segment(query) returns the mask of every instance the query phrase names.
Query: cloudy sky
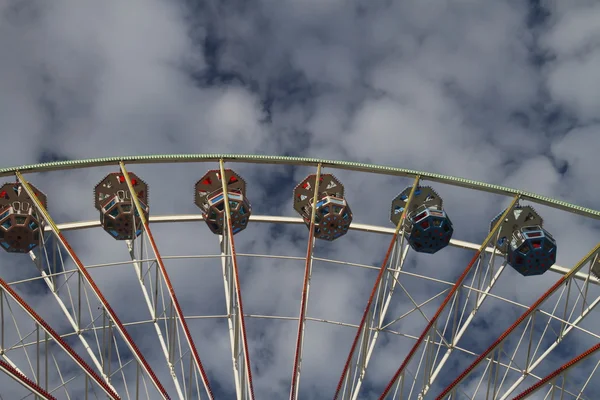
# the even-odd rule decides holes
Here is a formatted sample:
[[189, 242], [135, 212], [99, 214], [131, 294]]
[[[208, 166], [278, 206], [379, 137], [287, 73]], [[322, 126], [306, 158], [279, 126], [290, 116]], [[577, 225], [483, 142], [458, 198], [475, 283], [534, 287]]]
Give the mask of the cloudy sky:
[[[236, 153], [304, 156], [373, 163], [453, 175], [523, 189], [596, 209], [598, 193], [596, 153], [600, 146], [600, 27], [600, 2], [591, 0], [406, 1], [400, 0], [127, 0], [0, 0], [0, 112], [3, 167], [49, 161], [109, 156], [172, 153]], [[298, 313], [304, 262], [240, 258], [246, 313], [295, 317]], [[357, 325], [377, 272], [316, 261], [308, 315]], [[247, 321], [257, 398], [285, 398], [289, 390], [296, 322], [253, 320]], [[348, 327], [308, 323], [301, 399], [320, 399], [332, 396], [355, 331]], [[49, 208], [57, 222], [98, 219], [91, 193], [93, 185], [117, 167], [33, 175], [29, 179], [49, 196]], [[221, 315], [225, 312], [219, 260], [197, 259], [166, 262], [186, 315]], [[151, 214], [199, 213], [192, 203], [193, 185], [215, 163], [133, 167], [129, 168], [150, 184]], [[232, 164], [246, 180], [255, 214], [294, 216], [291, 201], [292, 188], [315, 168]], [[411, 180], [325, 169], [344, 182], [355, 222], [389, 226], [389, 203]], [[480, 243], [486, 235], [490, 221], [510, 199], [435, 184], [454, 223], [455, 238]], [[190, 323], [213, 386], [223, 399], [233, 395], [228, 336], [224, 323], [198, 319]], [[558, 263], [569, 268], [596, 244], [599, 223], [539, 206], [538, 210], [559, 243]], [[303, 256], [306, 250], [306, 227], [254, 224], [235, 238], [239, 253]], [[149, 317], [130, 265], [92, 274], [125, 322]], [[201, 223], [152, 226], [163, 255], [219, 253], [218, 239]], [[315, 256], [380, 266], [390, 238], [353, 232], [333, 243], [317, 242]], [[390, 337], [382, 341], [369, 373], [364, 398], [377, 397], [415, 341]], [[67, 236], [86, 265], [128, 259], [126, 248], [99, 229]], [[434, 256], [409, 254], [409, 270], [454, 281], [473, 254], [463, 250], [448, 249]], [[501, 311], [502, 318], [482, 315], [462, 345], [480, 352], [517, 318], [521, 309], [492, 301], [488, 311]], [[553, 273], [527, 280], [527, 292], [519, 275], [507, 268], [495, 291], [528, 305], [559, 278]], [[1, 275], [7, 282], [36, 274], [24, 257], [0, 253]], [[538, 371], [541, 376], [595, 342], [581, 333]], [[69, 330], [59, 308], [45, 307], [47, 293], [20, 287], [30, 300], [56, 317], [56, 327]], [[440, 288], [414, 278], [415, 300], [425, 301]], [[427, 322], [420, 316], [394, 328], [418, 335]], [[167, 387], [169, 378], [161, 354], [150, 352], [149, 357]], [[400, 296], [390, 311], [400, 316], [410, 300]], [[440, 389], [457, 374], [449, 369], [440, 378]], [[472, 357], [454, 359], [454, 366], [466, 367]], [[600, 332], [599, 324], [586, 320], [588, 330]], [[442, 298], [425, 311], [431, 317]], [[521, 390], [536, 382], [528, 377]], [[580, 367], [590, 374], [593, 364]]]

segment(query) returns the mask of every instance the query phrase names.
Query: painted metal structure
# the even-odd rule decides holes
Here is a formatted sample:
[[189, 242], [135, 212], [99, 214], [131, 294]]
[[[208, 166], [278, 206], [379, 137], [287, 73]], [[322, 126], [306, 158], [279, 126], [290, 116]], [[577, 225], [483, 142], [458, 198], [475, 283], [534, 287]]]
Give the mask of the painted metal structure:
[[[592, 398], [600, 346], [595, 344], [553, 372], [536, 374], [547, 367], [553, 355], [560, 354], [561, 344], [573, 337], [586, 342], [600, 342], [600, 334], [590, 329], [585, 320], [600, 301], [598, 244], [571, 269], [553, 265], [548, 269], [561, 275], [537, 301], [527, 305], [498, 291], [498, 283], [507, 267], [506, 253], [511, 246], [504, 222], [525, 200], [600, 220], [600, 212], [525, 192], [452, 177], [402, 169], [316, 159], [235, 155], [169, 155], [112, 158], [50, 163], [0, 170], [0, 176], [15, 176], [43, 224], [38, 246], [29, 253], [37, 275], [20, 281], [0, 281], [0, 370], [6, 374], [0, 378], [0, 395], [7, 380], [40, 398], [189, 398], [219, 398], [210, 369], [205, 369], [189, 323], [205, 318], [220, 319], [228, 326], [235, 393], [238, 399], [254, 399], [255, 383], [246, 323], [249, 319], [291, 321], [298, 324], [289, 393], [290, 399], [299, 399], [307, 385], [301, 380], [307, 321], [344, 327], [355, 331], [345, 363], [336, 367], [341, 373], [333, 398], [358, 399], [366, 392], [381, 392], [380, 398], [409, 399], [485, 398], [498, 399], [519, 398], [543, 390], [563, 398]], [[203, 215], [147, 216], [147, 202], [131, 195], [131, 205], [138, 213], [132, 236], [123, 240], [131, 259], [124, 262], [84, 265], [63, 232], [101, 227], [101, 221], [56, 224], [25, 177], [27, 173], [109, 165], [120, 170], [121, 184], [128, 193], [136, 192], [134, 177], [125, 165], [165, 162], [207, 162], [219, 176], [227, 176], [226, 164], [234, 162], [315, 166], [313, 199], [302, 218], [252, 215], [245, 223], [307, 224], [309, 228], [306, 257], [236, 252], [230, 194], [235, 194], [235, 183], [223, 178], [218, 189], [223, 196], [223, 221], [219, 236], [220, 250], [214, 254], [162, 255], [150, 228], [156, 224], [204, 221]], [[402, 210], [393, 215], [395, 229], [354, 223], [348, 229], [367, 232], [391, 239], [379, 267], [319, 257], [314, 253], [320, 178], [327, 167], [413, 178], [413, 183], [406, 191]], [[416, 223], [414, 219], [421, 211], [417, 192], [422, 181], [444, 183], [513, 197], [511, 204], [493, 223], [488, 236], [479, 245], [450, 238], [448, 246], [475, 253], [459, 278], [450, 280], [408, 269], [404, 262], [414, 256], [406, 230]], [[268, 258], [304, 261], [304, 271], [299, 314], [295, 316], [261, 315], [244, 313], [240, 269], [248, 258]], [[313, 263], [317, 261], [373, 271], [376, 278], [360, 321], [333, 321], [311, 317], [308, 306]], [[177, 296], [167, 270], [169, 259], [190, 259], [211, 258], [221, 262], [226, 308], [224, 315], [197, 315], [193, 309], [185, 310]], [[110, 303], [91, 274], [128, 264], [133, 267], [149, 317], [123, 323], [119, 317], [123, 305]], [[467, 338], [481, 323], [481, 310], [497, 301], [521, 315], [504, 327], [497, 339], [477, 351]], [[399, 366], [386, 386], [374, 387], [369, 374], [385, 335], [388, 341], [403, 338], [411, 345], [396, 356]], [[65, 323], [45, 319], [26, 296], [30, 285], [43, 288], [46, 298], [54, 300]], [[139, 337], [129, 332], [146, 325], [153, 328], [160, 350], [138, 347]], [[411, 278], [428, 283], [434, 294], [420, 300], [409, 284]], [[419, 335], [398, 328], [411, 317], [420, 320], [423, 329]], [[163, 364], [149, 363], [146, 356], [157, 352]], [[466, 368], [455, 369], [456, 360], [468, 360]], [[441, 203], [429, 207], [442, 210]]]

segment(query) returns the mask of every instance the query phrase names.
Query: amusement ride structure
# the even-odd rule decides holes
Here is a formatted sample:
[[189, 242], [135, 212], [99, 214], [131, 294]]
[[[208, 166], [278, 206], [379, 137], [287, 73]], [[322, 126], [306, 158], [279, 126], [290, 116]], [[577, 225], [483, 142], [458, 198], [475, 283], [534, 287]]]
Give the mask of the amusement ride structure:
[[[79, 399], [89, 398], [130, 399], [221, 399], [232, 393], [240, 400], [255, 399], [254, 372], [247, 323], [254, 319], [281, 319], [297, 325], [288, 383], [289, 399], [521, 399], [527, 397], [549, 399], [600, 399], [597, 368], [600, 364], [600, 333], [587, 323], [600, 299], [600, 243], [569, 268], [556, 265], [558, 244], [534, 206], [541, 205], [592, 220], [600, 218], [600, 212], [523, 191], [436, 174], [364, 164], [304, 158], [238, 155], [157, 155], [67, 161], [0, 169], [6, 182], [0, 189], [0, 245], [4, 250], [0, 276], [0, 398]], [[243, 297], [254, 288], [243, 284], [244, 257], [277, 257], [286, 255], [236, 253], [236, 238], [258, 223], [307, 225], [303, 280], [298, 283], [299, 312], [294, 316], [254, 315], [244, 311]], [[360, 320], [326, 321], [310, 317], [309, 303], [316, 243], [339, 242], [351, 230], [377, 235], [386, 243], [386, 253], [372, 256], [380, 261], [378, 266], [318, 258], [344, 267], [371, 269], [373, 276]], [[214, 263], [220, 269], [224, 294], [223, 315], [195, 315], [181, 303], [157, 241], [151, 230], [158, 224], [171, 224], [202, 221], [214, 235]], [[307, 321], [338, 325], [353, 331], [343, 363], [327, 367], [339, 372], [333, 391], [310, 397], [301, 388]], [[152, 197], [145, 177], [133, 172], [138, 164], [182, 163], [208, 172], [199, 176], [189, 201], [199, 209], [199, 214], [152, 215]], [[243, 163], [275, 168], [282, 165], [314, 168], [309, 175], [289, 187], [296, 217], [253, 214], [251, 188], [243, 177]], [[57, 223], [52, 216], [52, 203], [69, 201], [68, 195], [47, 199], [44, 176], [75, 169], [103, 167], [113, 171], [99, 174], [93, 193], [99, 220]], [[487, 221], [487, 236], [478, 244], [457, 240], [451, 210], [445, 210], [440, 187], [446, 185], [508, 197], [509, 205]], [[351, 173], [378, 174], [413, 182], [399, 187], [396, 198], [390, 198], [389, 227], [357, 223], [351, 207], [354, 196], [334, 174], [336, 170]], [[220, 318], [230, 345], [231, 388], [217, 382], [190, 323], [199, 318]], [[125, 246], [130, 258], [119, 263], [85, 265], [66, 233], [101, 228], [113, 238], [114, 246]], [[127, 290], [143, 304], [150, 317], [124, 321], [129, 305], [111, 302], [92, 272], [99, 268], [134, 268], [137, 284]], [[446, 251], [447, 246], [461, 248], [471, 259], [451, 281], [406, 268], [406, 261]], [[542, 275], [551, 282], [540, 297], [527, 305], [495, 289], [507, 271], [517, 273], [524, 290]], [[406, 352], [392, 355], [395, 365], [382, 380], [371, 380], [378, 347], [398, 335], [410, 340]], [[492, 300], [513, 310], [504, 317], [511, 321], [494, 337], [474, 338], [485, 320], [480, 311]], [[423, 301], [415, 299], [403, 281], [410, 276], [443, 287]], [[12, 281], [4, 277], [14, 258], [32, 261], [29, 278]], [[418, 335], [400, 331], [399, 323], [408, 315], [419, 317]], [[140, 326], [152, 327], [143, 334], [152, 336], [158, 345], [149, 349], [136, 329]], [[572, 337], [586, 346], [581, 352], [562, 344]], [[395, 306], [401, 300], [408, 311], [398, 316]], [[207, 257], [178, 254], [180, 258]], [[191, 279], [202, 279], [201, 271]]]

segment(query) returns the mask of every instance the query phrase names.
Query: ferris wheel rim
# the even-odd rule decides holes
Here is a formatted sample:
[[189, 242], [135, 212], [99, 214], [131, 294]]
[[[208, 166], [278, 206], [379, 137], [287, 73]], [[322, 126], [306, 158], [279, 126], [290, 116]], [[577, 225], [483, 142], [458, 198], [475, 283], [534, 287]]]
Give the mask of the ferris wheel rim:
[[[357, 172], [372, 173], [383, 175], [411, 178], [415, 178], [415, 183], [413, 186], [413, 190], [420, 181], [428, 181], [451, 185], [467, 189], [476, 190], [485, 192], [513, 197], [513, 202], [511, 207], [518, 204], [520, 200], [524, 200], [544, 205], [556, 209], [569, 212], [596, 219], [600, 219], [600, 211], [579, 206], [558, 200], [528, 192], [461, 178], [398, 168], [380, 166], [376, 165], [341, 161], [332, 161], [309, 158], [295, 157], [264, 156], [258, 155], [232, 155], [210, 154], [183, 154], [181, 155], [152, 155], [85, 159], [83, 160], [61, 161], [16, 167], [0, 169], [0, 176], [16, 176], [19, 182], [23, 181], [28, 188], [29, 184], [21, 174], [26, 174], [84, 168], [108, 166], [120, 166], [125, 174], [124, 164], [162, 164], [185, 163], [209, 163], [218, 162], [221, 167], [221, 173], [223, 173], [223, 164], [227, 162], [238, 163], [249, 163], [269, 165], [306, 166], [310, 166], [317, 167], [319, 172], [321, 167], [325, 167]], [[55, 225], [51, 222], [53, 229], [46, 225], [46, 230], [53, 230], [56, 235], [61, 236], [59, 231], [64, 230], [86, 229], [99, 226], [100, 222], [81, 221]], [[270, 215], [257, 215], [252, 218], [255, 222], [278, 223], [307, 223], [300, 218], [282, 217]], [[591, 274], [579, 277], [578, 267], [574, 267], [571, 271], [563, 267], [555, 266], [554, 271], [562, 274], [565, 278], [569, 277], [578, 278], [584, 280], [588, 283], [592, 283], [598, 286], [598, 280], [591, 276]], [[189, 215], [181, 214], [172, 216], [162, 216], [150, 217], [149, 222], [178, 222], [168, 220], [180, 218], [179, 222], [200, 221], [204, 219], [198, 215]], [[394, 229], [380, 226], [361, 224], [356, 223], [351, 225], [350, 229], [354, 229], [360, 231], [383, 234], [394, 234]], [[486, 239], [479, 249], [476, 257], [487, 252], [493, 256], [497, 254], [493, 246], [490, 247]], [[477, 250], [478, 244], [455, 240], [453, 245], [459, 247], [469, 250], [470, 249]], [[291, 319], [299, 321], [303, 320], [302, 315], [298, 318], [293, 318], [279, 317], [279, 319]], [[523, 373], [523, 378], [527, 375], [541, 379], [540, 377], [536, 376], [529, 371], [527, 374]], [[511, 387], [503, 399], [510, 395], [516, 387]], [[462, 373], [459, 377], [460, 381], [453, 382], [452, 385], [459, 384], [464, 378]], [[223, 191], [227, 193], [226, 180], [223, 180]], [[156, 380], [157, 389], [161, 389], [160, 381]], [[190, 316], [188, 315], [179, 319], [186, 321]], [[473, 365], [474, 369], [478, 364], [478, 358]], [[155, 250], [157, 259], [161, 258], [158, 254], [158, 250]], [[428, 390], [430, 386], [423, 386], [423, 390]], [[28, 191], [30, 196], [34, 196], [31, 191], [30, 187]], [[145, 262], [150, 260], [144, 260], [138, 259], [137, 262]], [[131, 182], [128, 181], [129, 188], [132, 192]], [[425, 275], [419, 274], [414, 274], [420, 277], [426, 277]], [[535, 313], [538, 309], [533, 309], [531, 305], [530, 309]], [[246, 315], [249, 317], [262, 317], [260, 316]], [[237, 254], [240, 256], [246, 256], [249, 254]], [[315, 319], [306, 317], [306, 321]], [[507, 369], [514, 369], [509, 364]], [[233, 250], [233, 256], [230, 257], [235, 258], [235, 251]], [[456, 285], [462, 286], [462, 283], [457, 282]], [[244, 312], [240, 311], [242, 316], [246, 316]], [[149, 370], [148, 374], [152, 377], [151, 370]], [[439, 367], [443, 367], [444, 359]], [[52, 221], [48, 215], [47, 221]], [[455, 386], [449, 386], [449, 391]], [[391, 381], [390, 385], [397, 385]], [[258, 254], [253, 256], [266, 256]], [[550, 294], [545, 294], [542, 296], [550, 296]], [[455, 347], [460, 352], [462, 349]], [[43, 210], [43, 206], [37, 205]], [[420, 337], [416, 341], [421, 342]], [[146, 231], [151, 228], [145, 227]], [[584, 318], [587, 313], [586, 309], [586, 314], [581, 316]], [[458, 242], [463, 243], [462, 247]], [[385, 265], [380, 269], [384, 270]], [[579, 329], [579, 326], [572, 326]], [[595, 333], [593, 337], [598, 337]], [[309, 256], [305, 257], [308, 261]], [[309, 258], [313, 259], [312, 254]], [[486, 291], [485, 296], [489, 295]], [[545, 354], [538, 359], [546, 356]], [[352, 358], [352, 349], [350, 355]], [[248, 360], [248, 369], [250, 364]], [[438, 374], [435, 371], [433, 375]], [[467, 369], [466, 372], [472, 371]], [[85, 268], [82, 264], [81, 268]], [[506, 265], [502, 265], [502, 269]]]
[[303, 157], [264, 155], [206, 153], [208, 154], [162, 154], [131, 156], [118, 156], [61, 161], [57, 161], [0, 168], [0, 177], [14, 176], [17, 172], [25, 174], [106, 166], [114, 166], [118, 167], [121, 162], [128, 165], [141, 164], [154, 164], [224, 162], [251, 163], [256, 164], [272, 164], [316, 167], [320, 165], [328, 168], [411, 178], [418, 177], [422, 180], [446, 184], [511, 197], [518, 196], [523, 200], [527, 200], [538, 204], [596, 219], [600, 219], [600, 210], [596, 210], [531, 192], [459, 177], [402, 168], [357, 162], [333, 160]]
[[[175, 214], [173, 215], [161, 215], [148, 218], [150, 222], [162, 224], [167, 223], [197, 222], [204, 220], [200, 214]], [[296, 217], [273, 216], [265, 215], [252, 216], [253, 222], [260, 223], [303, 224], [302, 218]], [[98, 221], [76, 221], [56, 225], [61, 231], [86, 230], [102, 227]], [[394, 229], [381, 226], [362, 224], [355, 224], [349, 229], [376, 234], [391, 235]], [[332, 324], [356, 330], [356, 325], [350, 322], [329, 320], [307, 316], [306, 320], [316, 323]], [[243, 314], [246, 318], [257, 319], [269, 319], [291, 321], [298, 321], [299, 317], [277, 315]], [[479, 244], [452, 239], [451, 246], [467, 249], [476, 249]], [[199, 318], [204, 319], [226, 319], [227, 315], [193, 315], [187, 314], [184, 319], [191, 321]], [[418, 337], [387, 329], [382, 331], [388, 334], [401, 336], [414, 342]], [[138, 326], [152, 324], [152, 320], [127, 321], [124, 326]], [[458, 345], [453, 348], [463, 354], [473, 357], [478, 355]], [[131, 264], [131, 261], [120, 262], [94, 266], [86, 265], [86, 269], [100, 267], [108, 267], [119, 264]], [[237, 254], [242, 257], [268, 257], [273, 256], [268, 254]], [[600, 281], [582, 273], [581, 280], [587, 280], [597, 285]], [[556, 266], [558, 270], [552, 271], [563, 275], [568, 272], [567, 268]], [[177, 258], [185, 259], [196, 258], [191, 254], [190, 256], [163, 257], [166, 259]], [[34, 345], [33, 341], [12, 348], [17, 349]], [[540, 381], [545, 378], [532, 372], [529, 375]], [[320, 261], [346, 263], [338, 260], [318, 258]], [[417, 273], [410, 273], [415, 277], [428, 279], [428, 276]], [[13, 287], [27, 282], [8, 282], [9, 286]], [[77, 335], [77, 333], [70, 333], [60, 336], [64, 338]], [[516, 367], [508, 365], [502, 365], [511, 370], [517, 371]], [[586, 334], [591, 333], [577, 326], [575, 328]], [[97, 329], [81, 329], [80, 334]], [[505, 297], [498, 296], [492, 296], [504, 301], [509, 301]], [[515, 304], [522, 308], [528, 308], [525, 304]], [[74, 272], [70, 270], [57, 275], [68, 274]], [[42, 277], [36, 277], [27, 281], [44, 279]], [[490, 253], [494, 252], [494, 248], [488, 247], [487, 249]], [[208, 256], [219, 259], [220, 255]], [[296, 257], [300, 261], [304, 257]], [[447, 282], [448, 286], [453, 283]]]
[[[149, 216], [149, 222], [156, 224], [171, 223], [185, 223], [203, 221], [204, 219], [201, 214], [171, 214], [163, 215]], [[266, 223], [304, 225], [303, 219], [299, 217], [280, 216], [268, 215], [250, 215], [250, 221], [254, 223]], [[349, 230], [386, 235], [392, 235], [394, 232], [394, 228], [360, 223], [354, 223], [350, 225]], [[101, 227], [101, 223], [96, 220], [91, 220], [87, 221], [75, 221], [56, 224], [61, 231], [82, 230]], [[476, 251], [481, 244], [452, 238], [448, 246]], [[600, 279], [580, 272], [574, 275], [578, 280], [587, 280], [596, 285], [600, 285]], [[563, 275], [569, 274], [570, 268], [555, 264], [550, 267], [549, 271]], [[486, 252], [491, 253], [495, 251], [498, 255], [502, 254], [490, 247], [486, 247]], [[46, 226], [43, 231], [49, 232], [50, 228]]]

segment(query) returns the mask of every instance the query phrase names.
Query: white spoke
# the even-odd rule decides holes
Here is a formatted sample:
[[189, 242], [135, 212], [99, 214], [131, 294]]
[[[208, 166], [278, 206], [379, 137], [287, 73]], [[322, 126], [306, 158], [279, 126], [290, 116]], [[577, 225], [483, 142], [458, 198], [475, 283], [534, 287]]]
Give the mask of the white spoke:
[[[600, 219], [600, 212], [518, 190], [458, 178], [403, 169], [305, 158], [235, 155], [174, 155], [107, 158], [0, 169], [0, 176], [17, 176], [17, 182], [8, 184], [12, 195], [0, 194], [3, 217], [4, 228], [0, 227], [0, 242], [7, 251], [0, 273], [0, 399], [211, 399], [226, 396], [246, 400], [287, 392], [291, 400], [309, 397], [315, 389], [306, 362], [314, 342], [305, 340], [307, 324], [339, 330], [343, 338], [355, 338], [350, 349], [333, 355], [346, 364], [325, 366], [339, 378], [334, 399], [355, 400], [368, 397], [402, 399], [473, 399], [506, 400], [514, 398], [595, 399], [600, 371], [600, 333], [591, 315], [600, 303], [600, 244], [573, 266], [552, 265], [544, 278], [527, 278], [538, 301], [522, 300], [531, 294], [511, 292], [516, 267], [515, 250], [523, 245], [515, 236], [510, 252], [502, 240], [520, 217], [508, 210], [532, 207], [518, 203], [529, 202], [587, 218]], [[137, 212], [132, 237], [112, 236], [123, 241], [102, 242], [111, 259], [80, 260], [78, 235], [103, 228], [110, 232], [106, 217], [112, 197], [103, 204], [101, 220], [56, 224], [46, 207], [46, 196], [25, 179], [26, 174], [95, 166], [121, 167], [111, 175], [131, 212]], [[434, 209], [422, 202], [424, 180], [514, 198], [504, 217], [494, 217], [489, 236], [480, 244], [450, 239], [448, 251], [416, 239], [417, 216]], [[319, 224], [334, 196], [352, 221], [350, 206], [356, 197], [379, 196], [385, 191], [362, 193], [352, 181], [348, 195], [321, 193], [318, 187], [342, 186], [328, 169], [341, 169], [345, 180], [355, 172], [385, 175], [386, 185], [406, 184], [406, 177], [414, 183], [392, 201], [393, 228], [352, 222], [353, 236], [376, 237], [388, 252], [344, 261], [328, 258], [349, 242]], [[208, 172], [218, 186], [211, 186], [203, 214], [150, 215], [146, 183], [141, 190], [137, 176], [127, 171], [124, 165], [171, 162], [220, 164]], [[227, 162], [285, 165], [301, 170], [314, 167], [307, 190], [304, 181], [294, 189], [294, 200], [302, 193], [305, 198], [292, 204], [302, 208], [301, 217], [251, 214], [250, 202], [236, 179], [231, 180]], [[315, 318], [313, 309], [314, 289], [313, 262], [378, 278], [373, 282], [357, 282], [356, 292], [370, 295], [360, 321], [350, 316]], [[288, 282], [303, 289], [298, 309], [269, 314], [260, 309], [244, 312], [242, 292], [256, 290], [254, 270], [263, 268], [262, 259], [297, 273], [293, 266], [303, 262], [303, 281]], [[219, 237], [219, 244], [204, 241], [189, 253], [161, 254], [172, 249], [156, 243], [151, 229], [159, 224], [204, 224]], [[188, 306], [194, 291], [178, 293], [184, 268], [194, 263], [194, 280], [209, 277], [220, 260], [224, 295], [224, 309]], [[284, 253], [291, 248], [267, 240], [264, 247], [252, 247], [260, 237], [250, 232], [237, 235], [247, 224], [286, 225], [280, 240], [303, 224], [310, 229], [300, 254]], [[247, 335], [247, 321], [280, 325], [294, 336], [295, 348], [281, 349], [279, 340]], [[269, 345], [290, 362], [291, 380], [268, 381], [262, 349]], [[289, 177], [274, 184], [252, 170], [248, 187], [263, 183], [270, 202], [273, 189], [288, 185]], [[211, 331], [191, 332], [201, 326], [228, 326], [228, 337]], [[32, 238], [18, 242], [10, 227], [27, 228]], [[424, 251], [442, 250], [443, 255], [426, 266]], [[461, 259], [468, 253], [470, 262], [459, 262], [462, 273], [442, 268]], [[205, 372], [192, 337], [209, 357]], [[124, 280], [117, 286], [128, 290], [127, 296], [116, 295], [114, 276]], [[23, 266], [11, 252], [28, 253], [29, 264]], [[248, 219], [239, 220], [239, 204], [248, 205]], [[222, 206], [223, 221], [205, 211]], [[468, 222], [475, 230], [488, 226], [489, 220]], [[249, 360], [253, 344], [258, 344], [255, 362], [255, 370]], [[464, 236], [464, 224], [455, 222], [456, 236]], [[337, 239], [330, 248], [315, 239]], [[257, 209], [270, 204], [258, 195]], [[235, 238], [249, 250], [237, 251]], [[355, 219], [369, 222], [358, 211]], [[298, 250], [297, 236], [294, 232], [294, 251]], [[541, 225], [540, 215], [530, 227]], [[440, 199], [439, 214], [446, 218]], [[175, 288], [169, 276], [178, 277]], [[185, 315], [179, 301], [186, 301]], [[408, 202], [399, 208], [397, 199]], [[553, 283], [541, 288], [547, 278]], [[198, 181], [194, 203], [198, 201]], [[42, 178], [40, 188], [49, 182]]]

